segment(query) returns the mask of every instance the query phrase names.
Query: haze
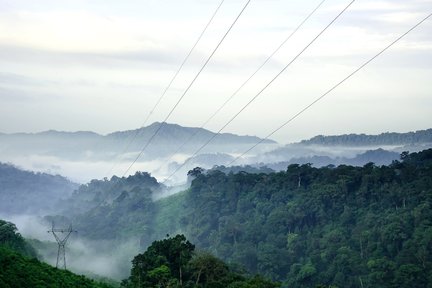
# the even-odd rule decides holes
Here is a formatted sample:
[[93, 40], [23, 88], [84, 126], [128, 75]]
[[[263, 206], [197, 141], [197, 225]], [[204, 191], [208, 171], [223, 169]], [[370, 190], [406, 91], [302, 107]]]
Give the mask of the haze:
[[[2, 0], [0, 6], [0, 132], [34, 132], [52, 129], [67, 131], [89, 130], [104, 134], [115, 131], [139, 128], [220, 1], [83, 1], [44, 1]], [[361, 72], [272, 138], [281, 143], [287, 143], [321, 134], [363, 133], [375, 134], [387, 131], [401, 132], [430, 128], [432, 104], [430, 78], [432, 71], [432, 21], [427, 21]], [[432, 9], [432, 2], [422, 0], [400, 1], [369, 1], [358, 1], [254, 103], [224, 131], [263, 137], [427, 15]], [[282, 1], [256, 0], [251, 3], [207, 67], [169, 120], [184, 126], [200, 126], [263, 61], [320, 1]], [[348, 1], [328, 0], [268, 64], [206, 128], [215, 132], [252, 97], [328, 23]], [[242, 7], [245, 1], [232, 0], [225, 3], [170, 90], [150, 118], [149, 124], [165, 117]]]

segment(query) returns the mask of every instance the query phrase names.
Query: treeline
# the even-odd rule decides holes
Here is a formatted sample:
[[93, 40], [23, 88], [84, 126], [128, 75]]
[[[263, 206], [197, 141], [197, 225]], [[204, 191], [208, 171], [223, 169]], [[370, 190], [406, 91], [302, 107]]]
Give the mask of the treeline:
[[257, 273], [282, 281], [289, 287], [313, 287], [317, 285], [335, 285], [339, 287], [432, 287], [432, 149], [420, 153], [402, 154], [402, 162], [395, 161], [391, 166], [377, 167], [371, 163], [361, 167], [342, 166], [336, 167], [314, 168], [309, 165], [290, 165], [285, 172], [266, 174], [231, 173], [227, 175], [218, 171], [212, 171], [206, 174], [195, 169], [196, 178], [185, 196], [186, 212], [178, 224], [199, 247], [208, 249], [226, 261], [240, 263], [250, 272]]
[[385, 145], [398, 145], [419, 144], [432, 143], [432, 129], [428, 129], [426, 130], [420, 130], [415, 132], [401, 133], [384, 133], [377, 135], [355, 134], [349, 134], [334, 136], [316, 136], [308, 140], [304, 140], [300, 142], [301, 144], [312, 145], [320, 145], [343, 146], [362, 146]]

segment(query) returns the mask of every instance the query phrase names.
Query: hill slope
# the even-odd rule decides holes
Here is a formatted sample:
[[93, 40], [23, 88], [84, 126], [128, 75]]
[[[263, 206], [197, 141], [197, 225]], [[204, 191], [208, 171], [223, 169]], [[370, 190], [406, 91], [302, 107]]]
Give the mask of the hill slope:
[[12, 223], [0, 220], [0, 287], [4, 288], [39, 287], [50, 287], [54, 288], [61, 287], [69, 287], [73, 288], [77, 287], [108, 288], [112, 286], [99, 283], [81, 276], [76, 275], [68, 271], [57, 269], [36, 259], [36, 255], [34, 250], [24, 239], [18, 232], [16, 226]]
[[[380, 167], [369, 164], [362, 167], [347, 166], [316, 168], [306, 165], [290, 165], [285, 172], [253, 174], [243, 172], [226, 174], [215, 169], [206, 173], [195, 173], [191, 189], [152, 203], [146, 195], [138, 201], [126, 194], [110, 204], [98, 208], [81, 218], [89, 227], [120, 227], [124, 232], [116, 234], [114, 230], [92, 230], [92, 237], [102, 239], [108, 235], [115, 238], [142, 233], [142, 244], [144, 248], [153, 240], [160, 239], [161, 235], [183, 233], [201, 249], [206, 249], [228, 262], [242, 264], [250, 273], [259, 273], [276, 280], [283, 281], [289, 287], [314, 287], [319, 284], [341, 287], [429, 287], [432, 267], [432, 209], [432, 149], [403, 156], [402, 162]], [[123, 190], [124, 183], [114, 189], [119, 193]]]
[[46, 213], [52, 213], [59, 210], [55, 208], [59, 200], [69, 198], [78, 185], [59, 175], [51, 175], [44, 173], [36, 173], [19, 169], [13, 165], [0, 163], [0, 212], [3, 214]]

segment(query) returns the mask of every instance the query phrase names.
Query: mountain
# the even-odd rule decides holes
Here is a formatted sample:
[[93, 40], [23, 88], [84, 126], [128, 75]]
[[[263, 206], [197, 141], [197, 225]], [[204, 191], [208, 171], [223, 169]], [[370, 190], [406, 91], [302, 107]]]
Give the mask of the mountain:
[[[215, 133], [202, 128], [188, 127], [184, 127], [177, 124], [173, 124], [156, 122], [148, 126], [139, 129], [112, 133], [105, 136], [108, 139], [115, 139], [115, 140], [128, 138], [137, 134], [138, 139], [144, 139], [148, 140], [155, 132], [158, 128], [160, 130], [155, 140], [157, 144], [167, 145], [171, 145], [174, 139], [179, 143], [183, 143], [192, 136], [195, 137], [191, 140], [201, 143], [208, 140], [211, 137], [215, 135]], [[224, 146], [229, 145], [248, 144], [255, 143], [261, 140], [261, 139], [255, 136], [241, 136], [229, 133], [220, 133], [212, 142], [213, 145], [222, 145]], [[264, 144], [275, 144], [276, 142], [272, 140], [264, 140]]]
[[[142, 159], [154, 159], [171, 155], [178, 147], [191, 138], [188, 143], [179, 153], [192, 153], [205, 142], [216, 134], [203, 128], [184, 127], [174, 124], [156, 122], [148, 126], [133, 130], [115, 132], [104, 136], [89, 131], [73, 132], [62, 132], [53, 130], [37, 133], [0, 134], [0, 156], [5, 155], [49, 155], [76, 161], [84, 159], [91, 159], [96, 160], [111, 159], [122, 154], [127, 159], [133, 159], [135, 155], [127, 155], [127, 153], [138, 152], [159, 128], [157, 136], [153, 138], [152, 143], [148, 147], [143, 155]], [[221, 133], [205, 149], [209, 152], [218, 152], [231, 153], [240, 151], [249, 145], [255, 144], [262, 139], [254, 136], [243, 136], [227, 133]], [[264, 144], [274, 144], [277, 142], [265, 139]]]
[[[316, 167], [331, 164], [363, 165], [366, 160], [378, 164], [389, 164], [392, 157], [397, 160], [397, 155], [404, 151], [418, 152], [432, 147], [432, 129], [405, 133], [384, 133], [377, 135], [354, 134], [335, 136], [318, 136], [296, 143], [288, 144], [282, 147], [272, 140], [266, 140], [249, 154], [239, 159], [234, 158], [259, 142], [260, 138], [253, 136], [241, 136], [228, 133], [216, 134], [206, 129], [182, 126], [175, 124], [155, 122], [149, 126], [134, 130], [120, 131], [104, 135], [86, 131], [72, 132], [49, 131], [37, 133], [0, 134], [0, 160], [13, 163], [30, 170], [64, 175], [77, 182], [85, 183], [91, 180], [138, 171], [147, 171], [159, 179], [169, 178], [171, 183], [180, 183], [185, 181], [187, 171], [198, 165], [208, 169], [214, 166], [228, 165], [236, 159], [235, 165], [249, 165], [255, 167], [266, 165], [275, 169], [289, 163], [313, 163]], [[192, 155], [205, 143], [214, 136], [214, 139], [197, 155]], [[150, 138], [153, 142], [139, 155]], [[186, 160], [186, 165], [170, 177]], [[154, 138], [155, 131], [160, 131]]]
[[[85, 183], [93, 179], [99, 179], [124, 173], [132, 162], [134, 163], [130, 173], [142, 170], [151, 172], [159, 178], [168, 177], [169, 165], [176, 166], [175, 162], [181, 162], [189, 157], [210, 139], [215, 138], [201, 152], [207, 154], [221, 153], [230, 155], [242, 152], [262, 139], [254, 136], [243, 136], [227, 133], [216, 134], [206, 129], [189, 127], [166, 123], [162, 124], [157, 122], [145, 127], [138, 129], [111, 133], [107, 135], [101, 135], [87, 131], [74, 132], [48, 131], [37, 133], [0, 134], [0, 161], [13, 163], [30, 170], [63, 175], [77, 182]], [[278, 145], [273, 140], [265, 140], [259, 149], [270, 149]], [[140, 153], [151, 137], [152, 141], [140, 155]], [[153, 137], [155, 131], [159, 131], [157, 135]], [[185, 176], [183, 174], [180, 180], [184, 180]], [[168, 157], [174, 159], [168, 161]], [[257, 149], [256, 154], [261, 150]]]
[[404, 146], [409, 145], [432, 144], [432, 129], [428, 129], [426, 130], [421, 130], [413, 132], [403, 133], [388, 132], [377, 135], [355, 134], [350, 134], [334, 136], [324, 136], [322, 135], [316, 136], [308, 140], [301, 141], [300, 144], [307, 145], [334, 146]]
[[340, 165], [342, 164], [360, 166], [372, 161], [378, 165], [390, 164], [392, 160], [397, 160], [399, 154], [405, 151], [416, 152], [432, 148], [432, 129], [413, 132], [403, 133], [384, 133], [377, 135], [355, 134], [332, 136], [316, 136], [308, 140], [304, 140], [297, 143], [288, 144], [265, 153], [246, 159], [246, 164], [264, 163], [268, 166], [277, 170], [286, 168], [287, 164], [302, 163], [312, 163], [315, 167], [320, 167], [328, 165]]
[[52, 213], [59, 210], [59, 202], [70, 197], [72, 193], [79, 185], [70, 181], [66, 178], [58, 175], [52, 175], [44, 173], [36, 173], [22, 170], [12, 165], [8, 164], [0, 163], [0, 208], [1, 214], [35, 214]]
[[394, 160], [399, 160], [400, 156], [400, 153], [385, 150], [380, 148], [375, 150], [369, 150], [363, 153], [359, 154], [352, 158], [346, 157], [337, 157], [333, 158], [328, 156], [321, 156], [297, 157], [293, 158], [288, 161], [283, 161], [275, 163], [268, 163], [267, 166], [277, 171], [286, 170], [287, 167], [292, 164], [306, 164], [310, 163], [314, 167], [322, 167], [330, 165], [338, 166], [343, 165], [362, 166], [366, 164], [371, 162], [378, 166], [391, 164]]

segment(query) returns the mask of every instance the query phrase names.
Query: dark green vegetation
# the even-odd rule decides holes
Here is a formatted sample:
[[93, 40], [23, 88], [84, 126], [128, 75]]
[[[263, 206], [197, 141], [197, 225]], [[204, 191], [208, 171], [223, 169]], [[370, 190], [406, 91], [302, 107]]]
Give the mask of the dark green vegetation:
[[[142, 236], [142, 246], [147, 247], [154, 239], [160, 239], [166, 234], [184, 233], [200, 249], [207, 250], [229, 263], [237, 263], [253, 274], [258, 273], [291, 287], [313, 287], [317, 285], [334, 285], [338, 287], [432, 287], [432, 210], [432, 149], [417, 153], [402, 153], [402, 160], [387, 166], [377, 167], [371, 163], [361, 167], [346, 166], [315, 168], [310, 165], [290, 165], [286, 171], [275, 173], [250, 174], [243, 172], [226, 174], [216, 170], [205, 173], [197, 169], [193, 173], [195, 177], [189, 190], [156, 202], [150, 202], [151, 191], [143, 190], [141, 194], [123, 193], [123, 186], [115, 189], [117, 197], [111, 202], [94, 210], [95, 216], [82, 218], [81, 226], [109, 227], [110, 231], [96, 229], [92, 237], [96, 239]], [[135, 180], [133, 176], [122, 180], [124, 185]], [[86, 189], [95, 190], [91, 183]], [[119, 232], [111, 227], [122, 227]], [[107, 182], [120, 181], [116, 178]], [[142, 199], [139, 203], [133, 199]]]
[[57, 269], [34, 258], [28, 258], [18, 253], [0, 246], [0, 287], [7, 288], [15, 287], [20, 288], [28, 287], [43, 288], [50, 287], [54, 288], [61, 287], [67, 287], [74, 288], [78, 287], [107, 288], [112, 286], [104, 284], [98, 283], [83, 276], [76, 275], [68, 271]]
[[[89, 184], [81, 186], [72, 196], [70, 200], [70, 210], [68, 214], [75, 215], [74, 221], [74, 225], [80, 233], [91, 239], [107, 239], [126, 238], [130, 236], [134, 236], [152, 233], [153, 225], [153, 220], [151, 216], [155, 214], [155, 206], [152, 200], [152, 193], [157, 193], [161, 189], [160, 185], [155, 178], [146, 173], [137, 172], [134, 176], [130, 176], [126, 178], [112, 177], [111, 180], [92, 180]], [[85, 212], [76, 213], [81, 211]]]
[[432, 201], [432, 150], [402, 156], [403, 161], [380, 167], [369, 164], [362, 167], [341, 166], [316, 169], [308, 165], [290, 165], [286, 172], [254, 175], [245, 173], [227, 175], [218, 171], [198, 175], [185, 199], [188, 204], [187, 212], [180, 221], [188, 235], [199, 247], [209, 249], [225, 260], [241, 263], [252, 273], [258, 272], [277, 280], [285, 280], [289, 287], [311, 287], [318, 284], [334, 285], [341, 287], [432, 287]]
[[61, 176], [57, 175], [56, 176], [43, 173], [37, 173], [21, 170], [11, 165], [0, 163], [0, 212], [3, 214], [13, 214], [34, 213], [45, 212], [43, 213], [53, 212], [54, 208], [59, 200], [68, 198], [77, 187], [78, 189], [78, 185]]
[[14, 224], [0, 219], [0, 246], [7, 249], [13, 250], [25, 256], [36, 258], [37, 254], [33, 247], [27, 243], [23, 237], [18, 233], [17, 228]]
[[205, 252], [195, 253], [195, 246], [186, 240], [185, 236], [181, 235], [176, 235], [175, 237], [153, 242], [144, 253], [136, 256], [133, 260], [133, 266], [130, 277], [122, 282], [122, 287], [192, 287], [197, 288], [201, 287], [226, 288], [275, 288], [281, 285], [265, 279], [259, 276], [251, 277], [246, 277], [239, 273], [231, 270], [224, 262], [210, 254]]
[[112, 286], [98, 283], [83, 276], [79, 276], [67, 271], [57, 269], [36, 259], [36, 254], [34, 250], [30, 245], [26, 243], [22, 236], [18, 233], [14, 224], [6, 221], [0, 220], [0, 287], [5, 288], [28, 288], [26, 287], [38, 288], [53, 287], [51, 288], [64, 287], [76, 288], [74, 287], [108, 288]]

